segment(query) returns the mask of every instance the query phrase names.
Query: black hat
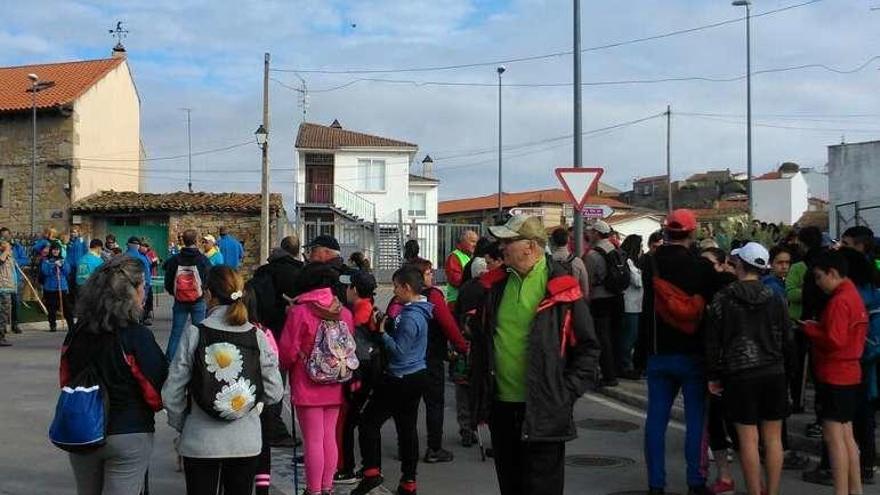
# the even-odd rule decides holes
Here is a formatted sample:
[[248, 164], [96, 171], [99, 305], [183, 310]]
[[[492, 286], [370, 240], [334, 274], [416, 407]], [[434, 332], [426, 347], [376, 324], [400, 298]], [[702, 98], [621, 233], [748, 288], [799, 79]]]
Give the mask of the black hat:
[[340, 246], [337, 240], [333, 236], [325, 235], [321, 235], [316, 237], [309, 243], [304, 247], [309, 248], [318, 247], [322, 247], [337, 251], [340, 251]]
[[[356, 289], [359, 294], [374, 294], [377, 287], [377, 283], [375, 277], [369, 272], [361, 270], [357, 270], [349, 274], [340, 276], [340, 282], [349, 284]], [[348, 279], [347, 283], [345, 279]]]
[[128, 239], [127, 244], [139, 245], [141, 244], [141, 240], [137, 236], [133, 236]]

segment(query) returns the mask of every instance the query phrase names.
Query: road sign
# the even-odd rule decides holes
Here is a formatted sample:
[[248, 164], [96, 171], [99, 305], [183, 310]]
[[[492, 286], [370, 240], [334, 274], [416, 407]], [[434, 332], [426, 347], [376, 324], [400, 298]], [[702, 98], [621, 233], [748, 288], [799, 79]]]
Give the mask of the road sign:
[[545, 208], [516, 207], [509, 210], [509, 214], [514, 216], [519, 215], [531, 216], [542, 217], [545, 215]]
[[612, 208], [606, 205], [585, 205], [580, 209], [581, 213], [584, 218], [595, 219], [602, 219], [610, 217], [614, 212]]
[[601, 168], [556, 168], [555, 173], [576, 209], [581, 210], [591, 194], [595, 194], [599, 180], [605, 170]]

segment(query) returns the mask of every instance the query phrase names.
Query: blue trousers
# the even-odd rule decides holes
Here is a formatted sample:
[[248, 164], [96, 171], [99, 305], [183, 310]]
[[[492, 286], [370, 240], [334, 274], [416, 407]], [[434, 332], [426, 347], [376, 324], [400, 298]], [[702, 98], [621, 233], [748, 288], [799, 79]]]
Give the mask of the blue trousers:
[[186, 326], [188, 316], [192, 325], [197, 325], [206, 317], [206, 303], [203, 299], [192, 303], [184, 303], [175, 301], [172, 308], [172, 327], [168, 342], [166, 349], [166, 355], [169, 361], [172, 361], [182, 334]]
[[706, 481], [704, 458], [704, 427], [706, 404], [706, 380], [702, 361], [698, 358], [686, 355], [657, 355], [648, 357], [647, 372], [648, 394], [648, 407], [645, 431], [645, 455], [650, 488], [664, 489], [666, 485], [665, 454], [666, 433], [673, 404], [681, 389], [684, 398], [686, 425], [685, 454], [687, 466], [687, 484], [692, 487], [704, 485]]

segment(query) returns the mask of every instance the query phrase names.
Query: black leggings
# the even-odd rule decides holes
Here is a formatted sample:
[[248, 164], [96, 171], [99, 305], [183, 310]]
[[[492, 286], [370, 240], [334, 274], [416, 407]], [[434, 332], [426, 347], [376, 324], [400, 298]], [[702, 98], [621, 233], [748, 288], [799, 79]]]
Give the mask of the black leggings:
[[251, 495], [254, 487], [254, 480], [258, 462], [258, 456], [253, 457], [208, 459], [184, 457], [184, 467], [187, 495], [215, 495], [220, 492], [217, 485], [222, 486], [222, 494], [227, 495]]
[[419, 451], [419, 443], [417, 427], [419, 404], [427, 384], [427, 370], [422, 370], [399, 378], [387, 374], [375, 389], [362, 414], [359, 435], [360, 449], [365, 470], [381, 469], [381, 427], [388, 419], [393, 417], [396, 426], [401, 464], [402, 480], [415, 482]]
[[427, 359], [428, 385], [424, 394], [426, 427], [428, 448], [432, 450], [439, 450], [442, 446], [445, 400], [445, 362], [441, 359]]
[[61, 309], [69, 331], [74, 328], [74, 319], [73, 310], [68, 293], [63, 291], [44, 291], [43, 296], [48, 312], [48, 320], [51, 331], [57, 328], [56, 316], [57, 318], [57, 312]]
[[707, 426], [710, 448], [713, 452], [733, 448], [738, 450], [738, 445], [736, 431], [734, 425], [725, 418], [725, 412], [722, 398], [714, 395], [710, 395], [709, 401]]

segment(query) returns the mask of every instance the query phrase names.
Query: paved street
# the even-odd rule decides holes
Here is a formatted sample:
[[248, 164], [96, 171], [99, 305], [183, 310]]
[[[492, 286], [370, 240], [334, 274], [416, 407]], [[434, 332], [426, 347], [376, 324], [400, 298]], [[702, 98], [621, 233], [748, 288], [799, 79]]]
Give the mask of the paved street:
[[[11, 400], [0, 411], [0, 443], [6, 447], [0, 450], [0, 495], [45, 493], [62, 495], [75, 493], [72, 476], [65, 453], [50, 445], [45, 435], [56, 397], [58, 350], [64, 335], [30, 330], [23, 335], [13, 337], [14, 347], [3, 349], [0, 359], [0, 395]], [[642, 433], [640, 412], [604, 397], [589, 394], [576, 405], [576, 420], [583, 421], [579, 439], [568, 445], [567, 494], [606, 494], [642, 490], [645, 485], [644, 465], [641, 455]], [[498, 493], [491, 461], [481, 462], [476, 448], [466, 449], [458, 446], [453, 402], [447, 406], [447, 446], [456, 454], [456, 460], [450, 464], [420, 465], [420, 494], [457, 493]], [[159, 413], [151, 473], [152, 494], [176, 495], [185, 493], [182, 473], [175, 472], [171, 441], [174, 435]], [[675, 425], [668, 436], [670, 493], [685, 492], [681, 426]], [[275, 451], [280, 461], [274, 479], [278, 493], [293, 494], [293, 487], [289, 452]], [[395, 453], [393, 427], [388, 423], [383, 451], [389, 488], [393, 488], [399, 472], [393, 457]], [[830, 489], [802, 483], [795, 472], [785, 472], [785, 492], [803, 495], [829, 493]], [[159, 343], [165, 346], [169, 325], [167, 301], [162, 298], [155, 329]], [[609, 427], [622, 431], [602, 431], [595, 429]], [[586, 467], [581, 464], [603, 464], [598, 467]], [[448, 388], [448, 396], [452, 398], [452, 387]]]

